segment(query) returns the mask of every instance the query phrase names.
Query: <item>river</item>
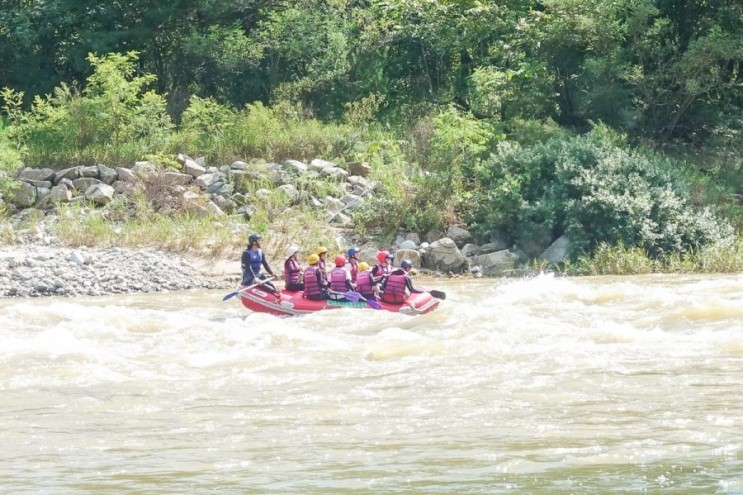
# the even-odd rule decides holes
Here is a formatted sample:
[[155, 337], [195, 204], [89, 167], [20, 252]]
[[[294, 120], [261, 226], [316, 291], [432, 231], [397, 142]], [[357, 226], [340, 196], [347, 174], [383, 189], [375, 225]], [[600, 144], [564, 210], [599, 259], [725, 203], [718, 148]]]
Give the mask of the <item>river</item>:
[[413, 317], [368, 309], [344, 309], [291, 319], [250, 313], [234, 298], [222, 303], [225, 290], [73, 299], [0, 300], [0, 493], [21, 494], [439, 494], [743, 493], [743, 277], [737, 275], [562, 278], [546, 275], [527, 279], [449, 281], [435, 285], [449, 294], [443, 305], [431, 314]]

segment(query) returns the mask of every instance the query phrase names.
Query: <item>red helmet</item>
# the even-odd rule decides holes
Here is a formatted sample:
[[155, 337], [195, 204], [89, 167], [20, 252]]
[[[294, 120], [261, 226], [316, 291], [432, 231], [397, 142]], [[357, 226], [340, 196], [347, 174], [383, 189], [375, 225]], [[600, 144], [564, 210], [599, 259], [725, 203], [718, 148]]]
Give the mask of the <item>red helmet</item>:
[[335, 257], [335, 266], [338, 267], [344, 267], [347, 261], [345, 257], [341, 255], [339, 255]]
[[382, 263], [389, 259], [390, 260], [391, 260], [395, 257], [392, 255], [387, 251], [381, 251], [377, 254], [376, 259], [381, 263]]

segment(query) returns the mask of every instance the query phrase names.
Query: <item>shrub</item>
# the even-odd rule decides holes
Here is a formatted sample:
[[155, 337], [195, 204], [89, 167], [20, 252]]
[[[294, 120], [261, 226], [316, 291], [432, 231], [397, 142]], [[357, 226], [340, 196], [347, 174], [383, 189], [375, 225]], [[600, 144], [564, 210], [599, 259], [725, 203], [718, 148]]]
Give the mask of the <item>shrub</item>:
[[0, 121], [0, 212], [4, 209], [3, 202], [13, 197], [20, 184], [18, 181], [14, 180], [15, 173], [22, 165], [20, 152], [16, 149], [8, 138], [7, 133], [3, 126], [2, 121]]
[[[138, 55], [135, 51], [124, 54], [111, 54], [101, 57], [90, 54], [88, 60], [94, 70], [82, 92], [63, 83], [49, 95], [35, 97], [31, 108], [27, 113], [18, 108], [7, 111], [13, 120], [12, 137], [23, 146], [25, 163], [30, 166], [43, 165], [47, 166], [103, 161], [112, 164], [127, 165], [149, 152], [159, 151], [165, 146], [172, 128], [164, 97], [144, 89], [155, 80], [151, 74], [135, 75]], [[6, 105], [21, 93], [4, 90]]]
[[689, 195], [689, 184], [679, 170], [683, 165], [653, 153], [630, 149], [623, 137], [599, 126], [587, 135], [559, 141], [555, 140], [529, 147], [502, 145], [483, 168], [484, 187], [477, 202], [481, 206], [472, 214], [481, 232], [496, 228], [504, 229], [516, 239], [534, 236], [536, 232], [548, 232], [553, 239], [565, 233], [571, 239], [572, 255], [591, 253], [601, 244], [637, 247], [656, 257], [668, 253], [696, 250], [708, 245], [730, 245], [733, 229], [709, 209], [694, 206], [686, 199]]

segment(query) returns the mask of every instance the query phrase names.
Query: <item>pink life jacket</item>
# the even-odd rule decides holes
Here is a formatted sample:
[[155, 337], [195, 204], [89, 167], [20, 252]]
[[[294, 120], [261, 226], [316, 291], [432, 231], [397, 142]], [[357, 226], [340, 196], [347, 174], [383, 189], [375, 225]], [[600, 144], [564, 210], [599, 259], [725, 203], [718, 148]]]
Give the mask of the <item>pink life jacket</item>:
[[342, 267], [336, 267], [331, 270], [330, 275], [330, 290], [337, 292], [345, 292], [349, 289], [346, 284], [346, 277], [348, 272]]
[[365, 297], [373, 297], [373, 285], [371, 279], [371, 273], [368, 271], [364, 271], [358, 273], [356, 281], [357, 285], [355, 289]]
[[389, 276], [384, 287], [384, 292], [382, 298], [385, 302], [396, 304], [404, 303], [409, 295], [409, 293], [406, 282], [407, 278], [406, 273], [402, 270], [396, 270], [389, 275]]
[[304, 297], [309, 297], [311, 296], [320, 298], [323, 294], [322, 289], [318, 283], [316, 274], [319, 268], [315, 265], [311, 265], [306, 268], [304, 272]]
[[355, 283], [356, 282], [359, 271], [358, 265], [358, 261], [354, 258], [350, 258], [349, 260], [351, 277], [351, 281]]
[[297, 285], [300, 281], [300, 275], [301, 271], [298, 262], [292, 258], [288, 258], [285, 262], [284, 267], [284, 273], [285, 283], [288, 287], [290, 285]]
[[391, 271], [391, 267], [389, 264], [385, 266], [380, 264], [376, 264], [372, 270], [372, 276], [378, 281], [376, 282], [381, 282], [384, 278], [384, 277], [389, 275]]

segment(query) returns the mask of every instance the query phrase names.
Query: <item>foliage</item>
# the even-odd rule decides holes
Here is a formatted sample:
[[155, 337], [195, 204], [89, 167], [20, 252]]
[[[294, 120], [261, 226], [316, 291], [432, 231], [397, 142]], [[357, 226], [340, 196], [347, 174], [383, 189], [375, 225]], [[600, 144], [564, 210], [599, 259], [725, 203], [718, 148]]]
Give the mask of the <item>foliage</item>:
[[688, 183], [670, 172], [680, 165], [658, 155], [629, 149], [623, 138], [600, 126], [587, 135], [566, 140], [556, 140], [526, 148], [505, 144], [491, 158], [482, 178], [485, 182], [473, 220], [484, 230], [498, 228], [510, 233], [514, 239], [525, 241], [543, 235], [549, 240], [565, 234], [571, 239], [573, 254], [590, 253], [602, 243], [638, 247], [656, 256], [698, 249], [707, 245], [724, 245], [730, 242], [732, 230], [727, 223], [715, 217], [709, 208], [698, 208], [688, 203]]
[[15, 173], [22, 165], [20, 153], [13, 144], [7, 135], [7, 131], [2, 125], [2, 121], [0, 121], [0, 214], [4, 209], [4, 202], [13, 197], [20, 184], [13, 178]]
[[[163, 147], [167, 141], [172, 125], [166, 111], [164, 98], [151, 91], [145, 91], [145, 87], [154, 81], [151, 75], [135, 76], [137, 54], [131, 52], [124, 55], [112, 54], [100, 58], [90, 54], [87, 58], [94, 70], [83, 93], [63, 83], [55, 89], [53, 95], [36, 96], [30, 110], [26, 112], [14, 108], [8, 113], [17, 124], [10, 131], [24, 149], [24, 161], [29, 165], [43, 164], [47, 166], [101, 160], [116, 164], [129, 164], [147, 152], [154, 152]], [[6, 102], [17, 100], [19, 94], [7, 89], [4, 94]]]
[[563, 273], [570, 275], [629, 275], [655, 273], [737, 273], [743, 270], [743, 239], [739, 238], [730, 246], [710, 246], [699, 250], [664, 254], [659, 257], [655, 257], [638, 247], [629, 247], [622, 244], [611, 246], [607, 244], [600, 244], [593, 254], [580, 256], [574, 263], [567, 263]]

